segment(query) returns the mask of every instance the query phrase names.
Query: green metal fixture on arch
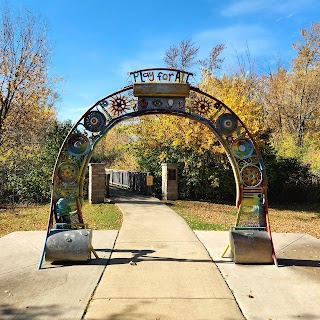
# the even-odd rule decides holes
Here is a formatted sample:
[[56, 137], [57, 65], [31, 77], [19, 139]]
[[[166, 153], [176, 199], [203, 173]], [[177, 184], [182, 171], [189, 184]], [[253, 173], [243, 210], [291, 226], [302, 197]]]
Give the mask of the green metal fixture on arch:
[[[263, 263], [276, 262], [268, 216], [266, 172], [260, 152], [252, 136], [238, 116], [222, 102], [189, 83], [192, 73], [181, 70], [164, 68], [146, 69], [131, 72], [132, 83], [124, 88], [105, 97], [90, 107], [71, 129], [62, 146], [57, 157], [52, 180], [52, 194], [47, 233], [42, 254], [39, 265], [39, 270], [47, 250], [59, 250], [55, 241], [48, 242], [52, 235], [62, 234], [74, 230], [79, 233], [86, 229], [82, 215], [83, 194], [85, 174], [93, 151], [100, 139], [114, 126], [124, 120], [140, 116], [155, 114], [168, 114], [192, 119], [206, 125], [216, 137], [224, 149], [232, 167], [237, 189], [236, 204], [238, 211], [236, 221], [230, 232], [230, 241], [227, 248], [231, 245], [233, 260], [237, 263]], [[68, 250], [57, 255], [62, 260], [68, 260]], [[67, 242], [62, 246], [68, 246], [70, 234], [63, 241]]]

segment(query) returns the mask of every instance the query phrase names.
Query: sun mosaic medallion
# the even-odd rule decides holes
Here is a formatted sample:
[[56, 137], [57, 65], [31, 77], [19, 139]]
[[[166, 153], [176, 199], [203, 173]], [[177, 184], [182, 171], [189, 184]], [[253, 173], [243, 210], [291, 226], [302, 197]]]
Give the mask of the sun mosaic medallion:
[[74, 182], [77, 180], [78, 174], [78, 167], [76, 163], [72, 161], [67, 161], [61, 163], [58, 168], [58, 177], [62, 180], [60, 181], [71, 183], [69, 182]]
[[211, 104], [209, 100], [208, 100], [204, 97], [200, 98], [195, 102], [195, 107], [194, 109], [201, 115], [203, 115], [208, 114], [211, 109]]
[[128, 101], [126, 97], [120, 94], [117, 95], [110, 98], [110, 108], [113, 114], [117, 116], [119, 116], [124, 113], [127, 112], [130, 108], [130, 101]]

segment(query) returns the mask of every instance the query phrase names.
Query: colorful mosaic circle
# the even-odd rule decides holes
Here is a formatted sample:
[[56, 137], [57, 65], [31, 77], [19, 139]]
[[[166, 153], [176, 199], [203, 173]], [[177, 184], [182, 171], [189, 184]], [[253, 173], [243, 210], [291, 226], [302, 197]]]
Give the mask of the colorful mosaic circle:
[[110, 107], [112, 111], [113, 114], [119, 116], [123, 113], [127, 111], [129, 108], [130, 102], [126, 100], [128, 99], [126, 97], [119, 95], [115, 95], [117, 96], [111, 97], [110, 102]]
[[249, 158], [252, 154], [254, 149], [254, 147], [251, 141], [252, 140], [250, 140], [246, 138], [241, 138], [234, 141], [233, 142], [231, 146], [232, 153], [233, 153], [235, 157], [242, 160], [243, 159]]
[[259, 185], [262, 181], [262, 173], [260, 169], [256, 166], [252, 165], [250, 165], [243, 167], [243, 169], [241, 170], [241, 174], [243, 181], [244, 185], [250, 187], [255, 187]]
[[58, 177], [64, 182], [70, 183], [72, 182], [76, 182], [78, 174], [78, 168], [77, 164], [71, 161], [68, 161], [61, 163], [58, 168]]
[[75, 134], [70, 136], [67, 142], [67, 145], [68, 153], [74, 156], [81, 156], [89, 152], [90, 148], [90, 143], [89, 139], [85, 136], [81, 134]]
[[232, 114], [228, 113], [223, 113], [225, 114], [220, 115], [216, 121], [216, 126], [219, 131], [223, 134], [225, 135], [229, 135], [235, 131], [238, 127], [237, 117]]
[[98, 111], [92, 111], [87, 115], [85, 116], [84, 121], [84, 125], [87, 130], [93, 132], [98, 132], [102, 130], [106, 124], [106, 118], [102, 112]]
[[209, 112], [211, 108], [210, 100], [209, 102], [206, 98], [202, 98], [197, 101], [196, 102], [196, 108], [195, 108], [199, 114], [203, 115]]

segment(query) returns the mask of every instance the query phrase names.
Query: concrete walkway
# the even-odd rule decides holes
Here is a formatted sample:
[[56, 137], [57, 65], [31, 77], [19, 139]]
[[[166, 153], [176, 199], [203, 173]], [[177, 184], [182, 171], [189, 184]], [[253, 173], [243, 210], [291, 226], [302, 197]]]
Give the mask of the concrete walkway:
[[220, 255], [228, 241], [228, 232], [210, 231], [192, 231], [182, 218], [156, 198], [138, 196], [121, 190], [114, 195], [114, 200], [123, 212], [124, 221], [120, 231], [93, 231], [93, 245], [101, 258], [99, 260], [93, 259], [87, 263], [63, 265], [44, 263], [42, 271], [37, 270], [45, 235], [44, 231], [14, 232], [0, 239], [0, 320], [78, 320], [82, 319], [121, 320], [132, 319], [169, 320], [173, 319], [230, 320], [244, 319], [251, 320], [290, 320], [294, 319], [313, 320], [320, 319], [320, 240], [305, 234], [284, 234], [272, 233], [279, 263], [279, 267], [272, 265], [235, 265], [228, 257], [221, 259]]
[[243, 316], [232, 294], [216, 266], [212, 261], [207, 251], [183, 219], [172, 210], [155, 198], [138, 196], [122, 191], [112, 198], [124, 214], [124, 221], [115, 244], [110, 262], [95, 292], [85, 316], [85, 320], [102, 319], [107, 320], [162, 319], [204, 320], [221, 319], [230, 320], [243, 319]]
[[15, 232], [1, 238], [0, 239], [0, 320], [74, 320], [81, 319], [85, 309], [104, 270], [107, 263], [118, 232], [119, 231], [94, 231], [93, 244], [101, 258], [98, 260], [94, 259], [86, 263], [60, 265], [44, 262], [42, 270], [37, 270], [45, 237], [45, 231], [35, 231]]
[[207, 249], [234, 295], [246, 319], [251, 320], [292, 320], [296, 319], [311, 320], [316, 320], [320, 319], [320, 240], [312, 237], [306, 234], [280, 233], [273, 233], [273, 239], [279, 267], [272, 265], [246, 265], [234, 264], [229, 257], [221, 259], [221, 254], [228, 240], [228, 232], [195, 231], [195, 232]]

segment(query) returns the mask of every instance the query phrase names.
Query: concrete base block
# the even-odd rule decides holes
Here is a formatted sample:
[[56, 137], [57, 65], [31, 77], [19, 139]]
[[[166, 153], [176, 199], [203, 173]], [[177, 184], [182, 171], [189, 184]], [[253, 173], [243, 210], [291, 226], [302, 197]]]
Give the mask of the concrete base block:
[[229, 234], [230, 238], [230, 244], [232, 259], [235, 263], [244, 264], [264, 264], [273, 263], [272, 254], [272, 244], [268, 234], [266, 231], [258, 230], [234, 230], [232, 228]]

